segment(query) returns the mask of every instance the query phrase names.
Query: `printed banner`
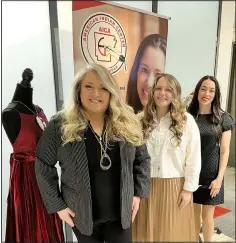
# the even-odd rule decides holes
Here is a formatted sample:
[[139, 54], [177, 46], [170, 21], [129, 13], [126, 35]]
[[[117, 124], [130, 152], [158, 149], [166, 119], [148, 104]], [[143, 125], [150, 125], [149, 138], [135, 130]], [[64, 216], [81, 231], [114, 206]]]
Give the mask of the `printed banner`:
[[74, 69], [76, 73], [88, 63], [94, 62], [104, 65], [114, 76], [117, 81], [120, 88], [122, 97], [134, 108], [136, 112], [142, 109], [147, 102], [147, 93], [148, 86], [153, 82], [156, 75], [165, 70], [166, 51], [168, 27], [168, 18], [161, 18], [151, 14], [147, 14], [143, 13], [123, 7], [118, 7], [111, 4], [97, 1], [73, 1], [73, 39], [74, 61]]

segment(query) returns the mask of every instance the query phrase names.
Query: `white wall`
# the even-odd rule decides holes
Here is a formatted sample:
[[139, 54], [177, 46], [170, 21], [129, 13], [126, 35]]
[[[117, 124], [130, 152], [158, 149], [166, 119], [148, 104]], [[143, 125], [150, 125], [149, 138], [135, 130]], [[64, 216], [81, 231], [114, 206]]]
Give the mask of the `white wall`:
[[[3, 102], [1, 102], [2, 100], [2, 86], [1, 88], [2, 84], [0, 87], [0, 104]], [[0, 186], [2, 189], [2, 176], [3, 172], [1, 170], [0, 177]], [[3, 31], [0, 31], [0, 45], [2, 44], [1, 37], [2, 37], [1, 32]], [[2, 195], [3, 196], [1, 192], [0, 197], [0, 202], [2, 202], [2, 197], [3, 199]], [[1, 206], [0, 217], [1, 219], [2, 217], [2, 208]], [[0, 147], [2, 148], [2, 139], [0, 139]], [[2, 3], [0, 6], [0, 11], [2, 14], [2, 5], [1, 7]], [[2, 228], [2, 223], [1, 221], [3, 220], [0, 220], [0, 227], [2, 230], [1, 226]], [[2, 150], [1, 149], [0, 155], [2, 159]], [[0, 68], [0, 75], [2, 75], [2, 71]], [[0, 65], [2, 64], [1, 62], [1, 58], [0, 61]], [[4, 232], [2, 232], [2, 236], [4, 234]], [[1, 21], [0, 19], [0, 24], [2, 24]], [[1, 164], [3, 162], [1, 159]], [[2, 239], [4, 237], [0, 238]], [[1, 117], [0, 119], [1, 121]], [[1, 168], [2, 170], [2, 167]]]
[[219, 43], [218, 61], [217, 66], [217, 72], [216, 76], [220, 83], [221, 88], [222, 102], [222, 108], [226, 110], [227, 104], [227, 98], [229, 86], [230, 79], [231, 57], [232, 59], [231, 53], [232, 55], [232, 45], [233, 39], [235, 40], [234, 24], [235, 18], [235, 2], [233, 1], [222, 1], [222, 8], [221, 25]]
[[[22, 1], [18, 2], [14, 1], [3, 1], [2, 4], [2, 109], [4, 109], [12, 99], [16, 86], [16, 84], [22, 80], [21, 74], [25, 68], [31, 68], [34, 73], [34, 77], [32, 84], [34, 91], [34, 95], [33, 97], [34, 103], [41, 106], [49, 119], [56, 111], [54, 84], [50, 30], [49, 19], [49, 11], [47, 2], [40, 2]], [[2, 207], [2, 241], [5, 241], [6, 213], [6, 203], [9, 186], [9, 159], [12, 148], [5, 133], [4, 129], [2, 129]]]
[[72, 82], [74, 78], [74, 71], [73, 50], [72, 28], [72, 2], [70, 1], [59, 1], [57, 2], [58, 10], [58, 18], [59, 34], [59, 38], [61, 63], [62, 83], [63, 87], [63, 91], [64, 101], [68, 100], [71, 89]]
[[218, 1], [158, 1], [158, 14], [165, 15], [170, 17], [169, 26], [167, 48], [167, 60], [166, 71], [172, 74], [178, 79], [182, 86], [183, 96], [185, 96], [190, 93], [195, 86], [198, 80], [203, 76], [208, 74], [213, 75], [214, 73], [215, 57], [217, 34], [218, 12]]

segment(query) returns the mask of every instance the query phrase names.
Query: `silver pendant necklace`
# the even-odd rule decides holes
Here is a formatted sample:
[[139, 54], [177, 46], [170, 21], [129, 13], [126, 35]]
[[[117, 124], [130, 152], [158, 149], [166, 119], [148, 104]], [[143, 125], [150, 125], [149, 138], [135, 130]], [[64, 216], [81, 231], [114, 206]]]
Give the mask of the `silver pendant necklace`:
[[36, 108], [35, 107], [35, 112], [22, 102], [20, 101], [14, 101], [11, 103], [19, 103], [23, 105], [29, 110], [36, 116], [36, 121], [40, 128], [44, 131], [46, 127], [47, 126], [45, 121], [40, 117], [39, 118], [37, 111], [36, 112]]
[[[102, 170], [107, 170], [111, 168], [112, 163], [111, 159], [107, 153], [106, 151], [107, 149], [107, 139], [106, 137], [107, 125], [105, 131], [104, 130], [105, 137], [105, 148], [103, 147], [102, 142], [102, 135], [101, 135], [98, 140], [97, 136], [94, 131], [91, 125], [89, 123], [89, 126], [94, 135], [96, 139], [99, 143], [101, 148], [101, 155], [100, 162], [100, 166]], [[108, 165], [104, 165], [103, 163], [105, 158], [107, 159], [108, 163]]]

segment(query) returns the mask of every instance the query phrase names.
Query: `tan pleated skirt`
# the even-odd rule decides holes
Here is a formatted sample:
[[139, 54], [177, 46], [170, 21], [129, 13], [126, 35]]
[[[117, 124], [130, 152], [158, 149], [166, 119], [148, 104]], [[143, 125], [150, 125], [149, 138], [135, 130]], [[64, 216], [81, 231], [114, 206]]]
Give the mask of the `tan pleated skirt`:
[[134, 222], [132, 226], [133, 242], [161, 242], [165, 241], [172, 242], [197, 242], [198, 240], [196, 237], [195, 230], [194, 211], [193, 202], [189, 203], [187, 207], [181, 210], [178, 207], [178, 202], [180, 194], [183, 190], [184, 178], [151, 178], [150, 199], [145, 199], [140, 201], [140, 207]]

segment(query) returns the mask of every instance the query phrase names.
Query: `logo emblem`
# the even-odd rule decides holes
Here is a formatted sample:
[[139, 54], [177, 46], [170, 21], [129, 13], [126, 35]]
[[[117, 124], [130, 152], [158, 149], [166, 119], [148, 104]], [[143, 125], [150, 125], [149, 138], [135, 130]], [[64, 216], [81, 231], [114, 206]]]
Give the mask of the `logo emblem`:
[[119, 23], [115, 18], [110, 15], [106, 13], [96, 13], [88, 18], [85, 22], [82, 29], [81, 34], [81, 40], [80, 44], [84, 59], [88, 63], [94, 62], [100, 64], [104, 66], [113, 74], [117, 73], [123, 65], [126, 72], [127, 70], [126, 62], [127, 48], [127, 44], [126, 37], [124, 31]]

